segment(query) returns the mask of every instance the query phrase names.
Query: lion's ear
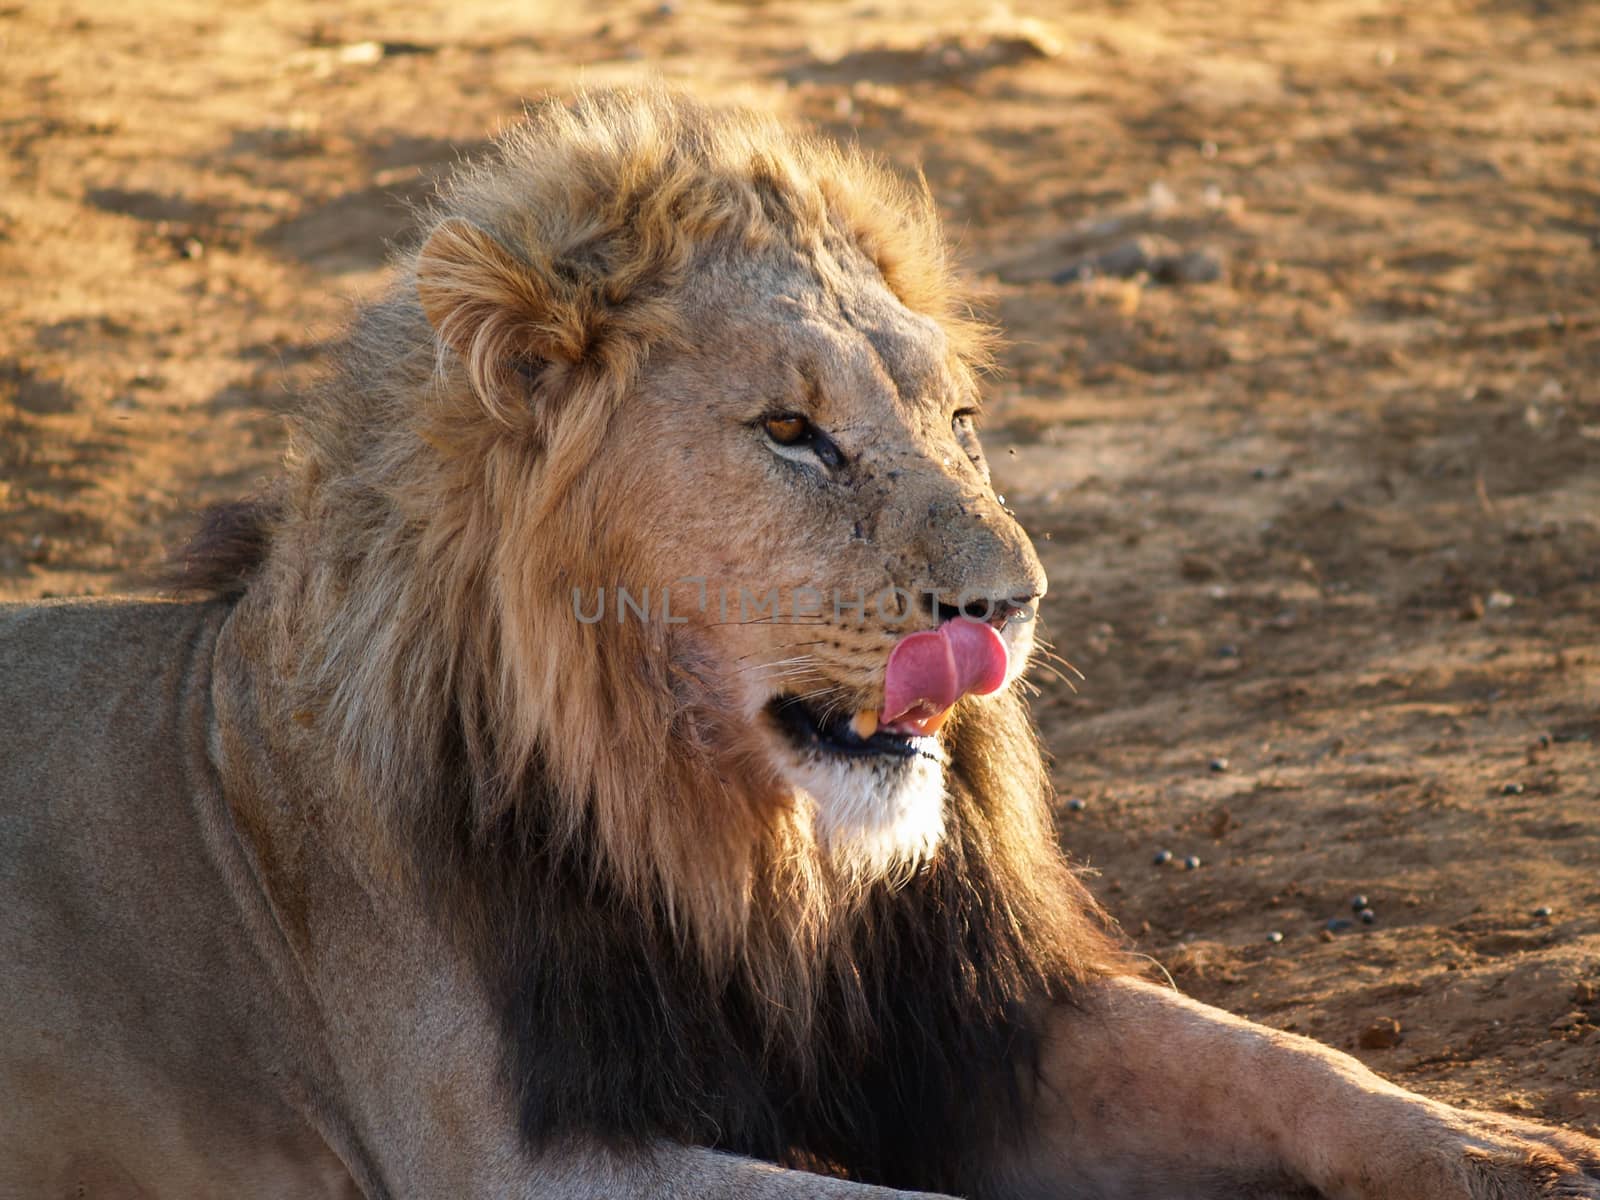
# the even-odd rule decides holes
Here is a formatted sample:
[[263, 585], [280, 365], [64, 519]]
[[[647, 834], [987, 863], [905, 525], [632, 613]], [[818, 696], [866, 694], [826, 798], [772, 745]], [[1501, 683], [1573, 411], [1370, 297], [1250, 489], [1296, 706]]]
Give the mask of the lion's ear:
[[561, 302], [559, 284], [532, 266], [520, 262], [490, 233], [465, 219], [449, 218], [435, 226], [416, 259], [416, 287], [421, 306], [441, 345], [459, 355], [481, 400], [504, 415], [510, 396], [525, 397], [525, 384], [541, 364], [572, 360], [573, 332], [565, 327], [573, 305]]
[[524, 306], [533, 299], [528, 274], [491, 234], [472, 223], [452, 217], [436, 226], [419, 252], [416, 268], [416, 287], [423, 311], [442, 343], [470, 358], [479, 332], [487, 324], [528, 315]]

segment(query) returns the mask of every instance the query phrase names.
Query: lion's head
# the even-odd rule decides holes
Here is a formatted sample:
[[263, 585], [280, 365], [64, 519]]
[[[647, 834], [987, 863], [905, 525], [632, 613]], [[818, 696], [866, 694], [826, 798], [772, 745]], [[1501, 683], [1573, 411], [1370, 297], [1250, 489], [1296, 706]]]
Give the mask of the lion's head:
[[[663, 684], [656, 705], [628, 696], [643, 744], [693, 740], [759, 802], [805, 809], [833, 855], [874, 867], [926, 857], [940, 838], [944, 754], [937, 731], [945, 712], [997, 656], [1009, 683], [1028, 657], [1031, 609], [1045, 582], [1027, 539], [993, 493], [973, 424], [979, 404], [970, 325], [949, 326], [955, 299], [928, 202], [867, 162], [752, 117], [615, 97], [545, 111], [505, 142], [496, 167], [460, 181], [415, 260], [418, 295], [440, 343], [439, 382], [489, 435], [523, 450], [528, 488], [499, 519], [527, 530], [508, 539], [496, 575], [529, 740], [585, 787], [614, 749], [618, 699], [646, 683], [627, 676], [652, 660]], [[906, 634], [937, 628], [966, 609], [989, 625], [902, 655], [886, 706], [886, 662]], [[941, 654], [951, 643], [956, 679], [911, 658]], [[587, 661], [616, 659], [606, 681], [587, 677]]]
[[748, 111], [716, 111], [661, 91], [596, 94], [539, 109], [445, 188], [390, 297], [363, 313], [329, 383], [301, 419], [265, 578], [278, 606], [294, 597], [283, 649], [298, 717], [326, 733], [333, 772], [392, 826], [456, 820], [413, 813], [404, 797], [435, 786], [447, 739], [468, 763], [473, 820], [481, 829], [517, 805], [532, 773], [570, 800], [544, 821], [548, 835], [600, 843], [610, 873], [717, 940], [748, 937], [762, 894], [829, 896], [907, 872], [934, 855], [948, 832], [953, 756], [1024, 765], [990, 788], [996, 838], [1045, 843], [1037, 756], [1011, 687], [1031, 653], [1031, 611], [1046, 582], [1029, 542], [993, 490], [973, 425], [987, 330], [967, 316], [928, 197], [867, 159]]

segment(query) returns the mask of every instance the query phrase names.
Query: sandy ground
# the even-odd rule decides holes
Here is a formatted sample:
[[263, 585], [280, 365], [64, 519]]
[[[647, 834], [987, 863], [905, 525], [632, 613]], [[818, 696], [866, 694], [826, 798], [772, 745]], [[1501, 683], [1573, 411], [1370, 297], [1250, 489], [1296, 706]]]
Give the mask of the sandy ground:
[[[868, 0], [712, 4], [357, 3], [31, 0], [0, 12], [0, 596], [118, 591], [182, 535], [198, 506], [245, 491], [274, 468], [286, 409], [351, 303], [380, 280], [386, 245], [439, 172], [547, 90], [660, 73], [712, 95], [764, 103], [863, 142], [910, 170], [920, 163], [1009, 337], [986, 434], [1002, 488], [1038, 538], [1054, 582], [1045, 613], [1054, 645], [1086, 675], [1074, 691], [1042, 671], [1037, 709], [1062, 792], [1060, 830], [1119, 919], [1183, 985], [1211, 1002], [1330, 1041], [1428, 1094], [1600, 1129], [1600, 182], [1600, 23], [1581, 1], [1244, 0], [1230, 6], [1114, 0], [1004, 8]], [[1365, 894], [1376, 923], [1327, 930]]]

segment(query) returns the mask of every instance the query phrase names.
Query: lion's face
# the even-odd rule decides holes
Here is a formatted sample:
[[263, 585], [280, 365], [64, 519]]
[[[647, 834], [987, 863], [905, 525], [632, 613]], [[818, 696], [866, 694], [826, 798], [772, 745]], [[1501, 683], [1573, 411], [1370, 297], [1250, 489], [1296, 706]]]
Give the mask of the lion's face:
[[994, 493], [973, 422], [978, 399], [974, 378], [936, 322], [905, 307], [858, 251], [842, 248], [796, 256], [725, 260], [703, 268], [717, 273], [716, 286], [690, 290], [709, 298], [692, 313], [688, 343], [653, 352], [596, 468], [597, 530], [609, 561], [629, 564], [628, 599], [608, 591], [602, 620], [636, 621], [647, 587], [650, 616], [670, 643], [685, 705], [716, 713], [731, 758], [762, 763], [776, 784], [813, 809], [824, 840], [873, 864], [923, 858], [941, 838], [945, 756], [939, 731], [951, 707], [966, 696], [1012, 683], [1032, 648], [1032, 613], [1046, 579], [1026, 536]]
[[[993, 492], [975, 430], [974, 327], [965, 321], [930, 203], [863, 159], [749, 113], [711, 111], [662, 98], [621, 96], [550, 107], [505, 142], [497, 169], [463, 175], [415, 262], [415, 287], [439, 354], [420, 444], [445, 462], [433, 509], [482, 493], [482, 523], [495, 528], [488, 565], [503, 707], [494, 737], [515, 749], [507, 776], [536, 754], [570, 792], [592, 796], [601, 822], [664, 846], [659, 825], [640, 816], [639, 779], [673, 777], [663, 792], [701, 797], [698, 814], [740, 812], [756, 828], [782, 809], [844, 861], [869, 871], [922, 860], [942, 837], [947, 716], [974, 708], [1017, 677], [1032, 650], [1032, 613], [1046, 582], [1030, 543]], [[477, 517], [412, 516], [423, 528], [467, 529]], [[647, 848], [628, 851], [631, 871], [658, 852]]]

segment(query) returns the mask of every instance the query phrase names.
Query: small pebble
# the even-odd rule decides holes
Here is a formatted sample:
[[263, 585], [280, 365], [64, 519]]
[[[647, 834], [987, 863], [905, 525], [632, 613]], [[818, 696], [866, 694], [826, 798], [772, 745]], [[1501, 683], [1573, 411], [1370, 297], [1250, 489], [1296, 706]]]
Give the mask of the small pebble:
[[1362, 910], [1370, 907], [1368, 897], [1364, 894], [1358, 894], [1351, 899], [1351, 909], [1358, 913]]
[[1173, 859], [1173, 853], [1167, 849], [1162, 849], [1156, 853], [1153, 859], [1154, 866], [1164, 866], [1170, 863]]
[[1361, 922], [1366, 925], [1371, 925], [1375, 923], [1377, 919], [1377, 915], [1373, 909], [1364, 906], [1357, 914]]
[[1364, 1049], [1389, 1049], [1399, 1044], [1401, 1039], [1402, 1029], [1400, 1022], [1392, 1018], [1378, 1018], [1358, 1036], [1358, 1045]]
[[1181, 254], [1174, 262], [1171, 258], [1157, 261], [1151, 274], [1157, 282], [1186, 284], [1214, 282], [1222, 278], [1224, 271], [1223, 261], [1215, 252], [1204, 249], [1194, 249]]
[[1057, 284], [1088, 281], [1100, 276], [1116, 278], [1133, 278], [1141, 274], [1152, 273], [1153, 265], [1162, 258], [1169, 244], [1162, 239], [1151, 237], [1136, 237], [1114, 245], [1098, 253], [1077, 258], [1053, 274], [1050, 280]]
[[1354, 922], [1349, 919], [1343, 918], [1333, 918], [1328, 920], [1325, 926], [1326, 931], [1332, 933], [1342, 932], [1353, 928]]
[[1229, 760], [1224, 757], [1215, 757], [1210, 760], [1209, 765], [1209, 769], [1214, 772], [1226, 772], [1229, 767]]
[[1525, 789], [1524, 785], [1519, 782], [1511, 782], [1503, 785], [1501, 789], [1502, 794], [1509, 795], [1519, 795], [1524, 793]]
[[1201, 859], [1197, 856], [1192, 854], [1185, 857], [1183, 864], [1185, 870], [1197, 870], [1201, 865]]
[[1533, 911], [1533, 916], [1538, 919], [1547, 919], [1553, 916], [1553, 909], [1549, 906], [1541, 906]]
[[1077, 812], [1081, 812], [1085, 810], [1087, 806], [1087, 802], [1081, 798], [1074, 797], [1068, 801], [1067, 806], [1070, 811]]
[[1239, 658], [1240, 651], [1237, 646], [1230, 644], [1226, 644], [1219, 647], [1216, 652], [1218, 658], [1229, 659]]
[[1283, 934], [1279, 931], [1271, 931], [1266, 936], [1266, 940], [1272, 944], [1280, 944], [1283, 940]]

